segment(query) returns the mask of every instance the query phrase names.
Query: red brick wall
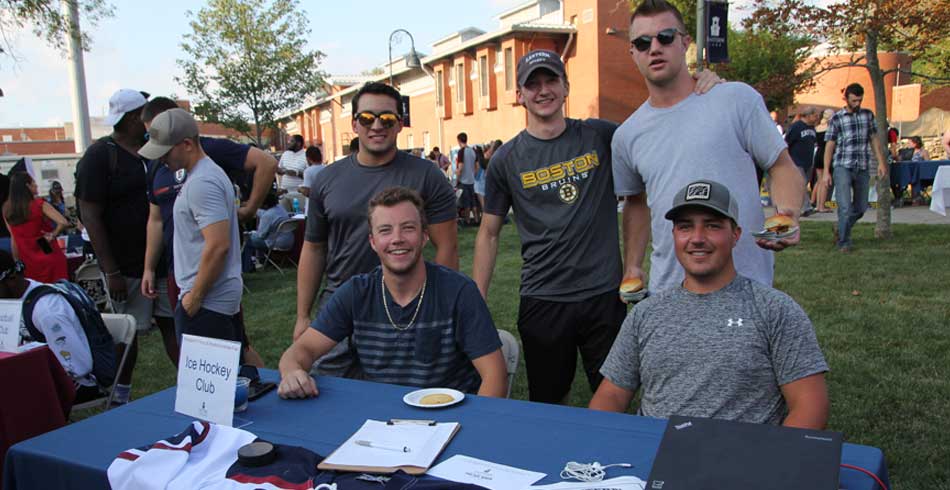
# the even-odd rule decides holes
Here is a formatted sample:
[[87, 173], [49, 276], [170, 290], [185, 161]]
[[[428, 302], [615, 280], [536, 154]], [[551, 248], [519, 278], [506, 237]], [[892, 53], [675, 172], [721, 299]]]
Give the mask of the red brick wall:
[[68, 138], [72, 138], [72, 134], [67, 135], [64, 127], [41, 127], [37, 128], [0, 128], [0, 142], [4, 141], [4, 136], [11, 136], [13, 141], [49, 141], [64, 140]]
[[68, 154], [75, 153], [75, 146], [73, 140], [64, 140], [60, 141], [42, 141], [20, 142], [6, 143], [0, 142], [0, 155], [12, 154], [13, 155], [37, 155], [60, 154]]

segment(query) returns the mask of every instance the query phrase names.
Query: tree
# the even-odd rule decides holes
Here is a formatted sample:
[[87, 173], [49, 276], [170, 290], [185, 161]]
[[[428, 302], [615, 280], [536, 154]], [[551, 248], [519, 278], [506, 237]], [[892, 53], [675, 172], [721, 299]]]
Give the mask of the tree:
[[724, 79], [741, 81], [753, 86], [763, 97], [769, 110], [785, 109], [793, 104], [795, 94], [814, 86], [814, 77], [815, 63], [809, 60], [811, 42], [806, 38], [772, 30], [751, 26], [743, 30], [729, 30], [729, 42], [730, 62], [713, 67]]
[[[185, 57], [177, 61], [185, 74], [176, 78], [196, 99], [194, 112], [208, 122], [215, 122], [244, 133], [261, 145], [264, 128], [276, 128], [276, 118], [281, 114], [299, 107], [306, 97], [316, 94], [324, 82], [324, 74], [318, 69], [324, 53], [305, 48], [310, 31], [306, 13], [300, 9], [296, 0], [281, 1], [253, 0], [209, 0], [208, 5], [195, 14], [189, 11], [191, 33], [185, 35], [181, 44]], [[255, 131], [252, 136], [250, 123], [254, 124]]]
[[[742, 29], [734, 29], [729, 25], [729, 42], [730, 62], [711, 67], [725, 79], [745, 82], [754, 87], [763, 97], [769, 110], [775, 110], [790, 106], [794, 101], [794, 94], [811, 87], [814, 83], [814, 64], [808, 61], [812, 41], [806, 37], [792, 34], [776, 26], [744, 25]], [[697, 12], [697, 0], [667, 0], [681, 12], [688, 34], [695, 39]], [[630, 8], [635, 8], [642, 0], [630, 0]], [[689, 58], [691, 64], [694, 56]]]
[[[906, 67], [882, 70], [878, 56], [879, 49], [895, 48], [907, 52], [915, 59], [937, 55], [943, 58], [935, 61], [938, 66], [947, 66], [950, 51], [932, 51], [934, 43], [950, 35], [950, 0], [842, 0], [823, 7], [815, 7], [802, 0], [785, 0], [778, 2], [767, 0], [755, 0], [754, 11], [749, 20], [750, 25], [779, 26], [791, 33], [803, 34], [815, 41], [830, 43], [833, 53], [851, 53], [850, 59], [838, 65], [824, 66], [828, 69], [853, 66], [866, 68], [869, 73], [875, 98], [875, 113], [881, 147], [886, 148], [887, 112], [884, 77], [898, 70], [915, 75]], [[891, 224], [889, 178], [877, 178], [878, 209], [875, 236], [879, 238], [892, 237]]]
[[[52, 47], [62, 50], [66, 47], [69, 17], [63, 8], [61, 0], [0, 0], [0, 57], [9, 57], [15, 60], [17, 59], [14, 43], [11, 38], [14, 33], [24, 28], [31, 27], [35, 35], [43, 39]], [[68, 3], [77, 3], [81, 23], [87, 26], [95, 26], [99, 20], [113, 16], [113, 7], [104, 0], [67, 0]], [[81, 45], [83, 50], [89, 50], [91, 39], [84, 31], [81, 36]]]

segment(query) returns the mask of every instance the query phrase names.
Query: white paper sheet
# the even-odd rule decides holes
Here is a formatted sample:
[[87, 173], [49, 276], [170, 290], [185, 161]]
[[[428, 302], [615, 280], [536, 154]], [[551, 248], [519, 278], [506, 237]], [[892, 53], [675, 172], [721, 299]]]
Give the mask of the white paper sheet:
[[540, 486], [524, 487], [524, 490], [644, 490], [646, 487], [646, 483], [635, 476], [623, 476], [595, 482], [582, 482], [572, 481]]
[[505, 490], [525, 488], [545, 477], [544, 473], [529, 471], [509, 466], [494, 463], [462, 455], [455, 455], [429, 470], [426, 474], [455, 482], [475, 484], [493, 490]]
[[[367, 420], [359, 430], [355, 433], [323, 462], [327, 464], [354, 466], [368, 466], [391, 467], [408, 465], [426, 468], [433, 462], [458, 425], [457, 423], [440, 423], [434, 426], [410, 424], [401, 424], [389, 425], [382, 421]], [[360, 445], [355, 441], [368, 441], [374, 445], [393, 447], [408, 447], [410, 452], [404, 452]]]

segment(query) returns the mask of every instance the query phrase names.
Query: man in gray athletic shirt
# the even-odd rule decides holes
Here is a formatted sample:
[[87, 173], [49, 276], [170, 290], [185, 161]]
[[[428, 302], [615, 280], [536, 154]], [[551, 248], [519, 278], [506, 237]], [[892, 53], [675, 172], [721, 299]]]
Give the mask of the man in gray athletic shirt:
[[[354, 275], [370, 272], [379, 265], [379, 258], [371, 248], [367, 239], [369, 232], [366, 215], [367, 205], [371, 197], [388, 187], [401, 186], [416, 190], [423, 198], [430, 240], [436, 249], [435, 263], [458, 270], [458, 259], [455, 197], [452, 188], [439, 169], [430, 162], [396, 149], [396, 138], [402, 127], [401, 99], [399, 92], [388, 85], [380, 83], [366, 83], [352, 99], [352, 127], [359, 139], [359, 150], [328, 166], [317, 175], [310, 192], [306, 232], [297, 275], [297, 316], [293, 336], [295, 340], [310, 327], [313, 302], [325, 272], [327, 281], [319, 301], [320, 308], [341, 284]], [[353, 363], [348, 341], [344, 340], [315, 364], [315, 375], [359, 376], [359, 369]]]
[[643, 387], [639, 415], [664, 418], [674, 415], [694, 416], [818, 429], [823, 429], [828, 419], [829, 403], [823, 373], [829, 371], [810, 321], [800, 306], [786, 294], [736, 273], [732, 253], [743, 231], [736, 223], [741, 216], [737, 202], [723, 184], [707, 180], [691, 183], [676, 193], [672, 207], [664, 216], [674, 224], [672, 233], [676, 257], [686, 273], [682, 284], [654, 295], [637, 304], [629, 314], [600, 372], [606, 376], [589, 404], [592, 409], [625, 412], [637, 390]]
[[[673, 256], [669, 222], [661, 218], [671, 205], [674, 192], [696, 178], [713, 178], [727, 186], [739, 202], [742, 229], [753, 232], [761, 230], [764, 221], [754, 166], [769, 172], [771, 197], [779, 213], [791, 216], [797, 225], [804, 185], [802, 177], [789, 156], [782, 136], [776, 132], [760, 94], [743, 83], [718, 84], [706, 95], [698, 97], [693, 94], [694, 82], [687, 69], [685, 52], [690, 43], [679, 10], [663, 0], [646, 0], [634, 11], [630, 28], [631, 54], [645, 80], [650, 95], [647, 101], [617, 129], [612, 143], [614, 186], [616, 195], [624, 197], [623, 224], [625, 264], [624, 277], [643, 277], [642, 263], [652, 227], [653, 249], [651, 258], [649, 289], [654, 293], [673, 287], [683, 280], [683, 271]], [[777, 242], [756, 241], [749, 235], [743, 236], [736, 250], [736, 267], [740, 273], [765, 285], [772, 285], [774, 251], [799, 243], [798, 233]]]

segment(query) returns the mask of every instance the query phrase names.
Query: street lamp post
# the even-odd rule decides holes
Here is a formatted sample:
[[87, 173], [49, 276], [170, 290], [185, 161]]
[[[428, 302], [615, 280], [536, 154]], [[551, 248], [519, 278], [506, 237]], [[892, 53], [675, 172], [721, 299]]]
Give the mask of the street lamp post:
[[390, 85], [394, 87], [392, 61], [392, 45], [394, 37], [397, 33], [402, 32], [409, 36], [411, 44], [410, 50], [406, 64], [409, 68], [420, 68], [422, 65], [418, 55], [414, 48], [414, 40], [412, 35], [406, 29], [396, 29], [391, 34], [389, 38], [389, 63]]

